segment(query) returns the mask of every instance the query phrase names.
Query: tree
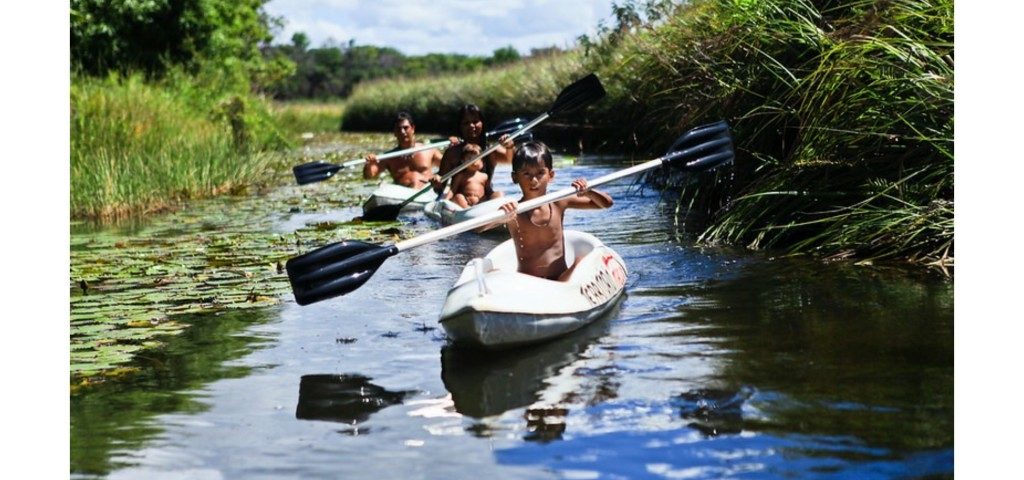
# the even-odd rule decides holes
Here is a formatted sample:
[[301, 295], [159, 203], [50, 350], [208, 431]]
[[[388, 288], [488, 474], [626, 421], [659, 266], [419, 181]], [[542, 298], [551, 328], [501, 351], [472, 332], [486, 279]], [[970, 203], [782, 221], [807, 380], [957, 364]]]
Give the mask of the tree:
[[510, 45], [494, 50], [492, 58], [492, 62], [494, 65], [498, 65], [516, 61], [520, 59], [520, 55], [516, 49]]

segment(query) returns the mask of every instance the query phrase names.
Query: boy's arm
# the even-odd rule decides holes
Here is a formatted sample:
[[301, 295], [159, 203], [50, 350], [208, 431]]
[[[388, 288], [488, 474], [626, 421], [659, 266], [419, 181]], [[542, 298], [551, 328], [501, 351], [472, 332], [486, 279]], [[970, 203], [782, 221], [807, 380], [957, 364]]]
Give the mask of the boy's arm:
[[603, 209], [611, 207], [615, 201], [606, 193], [598, 190], [587, 190], [586, 180], [581, 178], [574, 181], [572, 185], [578, 192], [576, 196], [570, 197], [565, 200], [565, 208], [590, 209]]

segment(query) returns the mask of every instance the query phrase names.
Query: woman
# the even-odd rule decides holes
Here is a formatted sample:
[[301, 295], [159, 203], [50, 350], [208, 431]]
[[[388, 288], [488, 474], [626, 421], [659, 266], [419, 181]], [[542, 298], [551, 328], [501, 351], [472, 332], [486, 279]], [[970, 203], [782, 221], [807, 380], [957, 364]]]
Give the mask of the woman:
[[[451, 145], [445, 152], [441, 160], [438, 173], [431, 181], [436, 192], [440, 194], [445, 186], [440, 182], [440, 178], [460, 166], [463, 162], [474, 158], [487, 149], [486, 140], [484, 136], [484, 117], [479, 107], [474, 104], [467, 104], [460, 108], [458, 129], [463, 141]], [[484, 194], [480, 201], [485, 201], [502, 196], [502, 192], [495, 192], [492, 187], [493, 173], [498, 162], [511, 163], [514, 151], [500, 145], [483, 160], [484, 166], [480, 171], [487, 175], [487, 179], [484, 185]], [[467, 192], [453, 191], [445, 194], [444, 198], [450, 198]], [[467, 182], [452, 182], [457, 190]], [[502, 136], [502, 140], [507, 136]]]

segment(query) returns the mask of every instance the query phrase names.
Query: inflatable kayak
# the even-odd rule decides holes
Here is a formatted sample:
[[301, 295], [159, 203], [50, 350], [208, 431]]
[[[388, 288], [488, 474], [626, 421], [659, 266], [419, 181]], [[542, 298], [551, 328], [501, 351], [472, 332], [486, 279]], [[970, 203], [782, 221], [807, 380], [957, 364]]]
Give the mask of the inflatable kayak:
[[[500, 206], [508, 202], [511, 198], [499, 197], [464, 209], [450, 200], [432, 201], [423, 206], [423, 210], [426, 215], [446, 226], [481, 217], [498, 211]], [[507, 232], [502, 223], [489, 228], [484, 227], [473, 231], [480, 232]]]
[[449, 292], [441, 312], [440, 323], [454, 344], [487, 348], [504, 348], [545, 341], [576, 330], [596, 320], [614, 306], [623, 293], [627, 272], [624, 262], [618, 254], [592, 235], [567, 229], [564, 233], [567, 263], [571, 265], [579, 257], [583, 258], [566, 282], [558, 282], [517, 272], [518, 265], [512, 240], [504, 241], [484, 257], [471, 260]]
[[[410, 197], [417, 193], [421, 189], [414, 189], [393, 183], [385, 182], [379, 185], [377, 189], [372, 192], [362, 206], [364, 213], [379, 206], [400, 204]], [[403, 207], [402, 211], [414, 211], [421, 210], [425, 205], [433, 200], [437, 195], [429, 191], [420, 195], [413, 201]]]

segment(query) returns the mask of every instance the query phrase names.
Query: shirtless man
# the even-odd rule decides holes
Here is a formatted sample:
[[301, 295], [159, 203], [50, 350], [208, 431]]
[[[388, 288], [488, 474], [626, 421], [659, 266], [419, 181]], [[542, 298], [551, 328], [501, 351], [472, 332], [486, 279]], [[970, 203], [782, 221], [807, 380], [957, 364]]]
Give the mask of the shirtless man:
[[[606, 193], [587, 189], [586, 180], [581, 178], [571, 183], [578, 192], [576, 196], [549, 203], [520, 214], [514, 213], [519, 203], [512, 201], [501, 206], [507, 215], [505, 220], [514, 243], [520, 272], [548, 279], [563, 281], [569, 277], [572, 271], [583, 257], [578, 257], [572, 267], [566, 264], [563, 230], [564, 211], [569, 208], [588, 209], [603, 209], [612, 206], [614, 200]], [[554, 176], [551, 152], [543, 142], [527, 142], [516, 149], [513, 161], [512, 179], [522, 188], [523, 195], [520, 201], [526, 201], [546, 195], [549, 183]]]
[[[368, 155], [363, 170], [363, 178], [369, 179], [378, 177], [382, 171], [387, 170], [395, 183], [415, 189], [419, 189], [428, 184], [433, 175], [433, 168], [439, 166], [443, 155], [438, 149], [430, 149], [411, 154], [378, 161], [375, 154]], [[396, 115], [393, 132], [399, 145], [393, 151], [411, 148], [422, 144], [415, 141], [415, 125], [410, 115], [405, 112], [401, 112]]]

